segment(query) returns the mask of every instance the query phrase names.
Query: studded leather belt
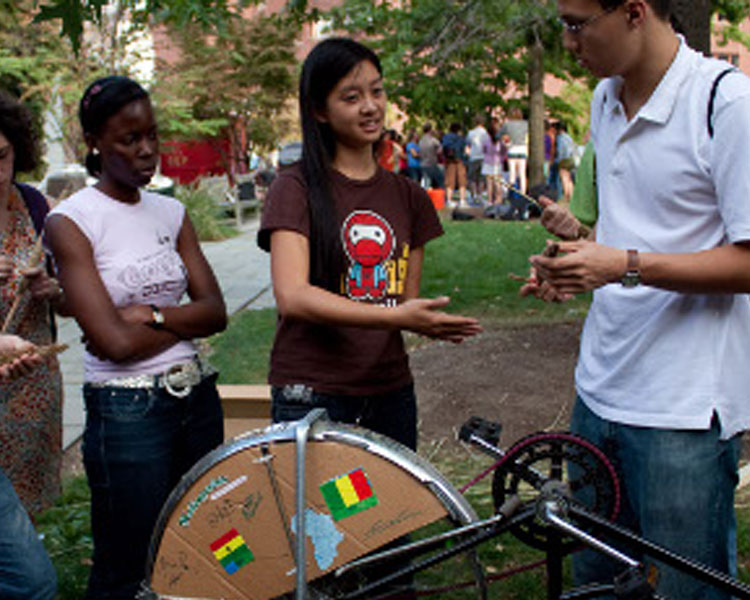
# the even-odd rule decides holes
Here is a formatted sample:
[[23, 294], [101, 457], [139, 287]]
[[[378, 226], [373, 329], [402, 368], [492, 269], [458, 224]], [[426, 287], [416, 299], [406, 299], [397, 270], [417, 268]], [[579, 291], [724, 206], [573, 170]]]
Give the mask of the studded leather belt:
[[115, 387], [134, 389], [147, 388], [163, 388], [172, 395], [179, 398], [183, 398], [189, 395], [193, 387], [199, 384], [203, 379], [217, 371], [202, 357], [196, 355], [191, 361], [174, 364], [161, 374], [145, 374], [120, 377], [98, 382], [87, 382], [92, 388]]

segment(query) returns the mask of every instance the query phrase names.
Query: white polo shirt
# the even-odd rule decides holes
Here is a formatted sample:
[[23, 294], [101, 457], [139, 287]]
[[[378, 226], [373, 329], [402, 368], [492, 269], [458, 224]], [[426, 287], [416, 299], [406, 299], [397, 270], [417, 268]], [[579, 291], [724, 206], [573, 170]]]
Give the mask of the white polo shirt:
[[[707, 120], [710, 91], [716, 76], [730, 65], [707, 58], [686, 46], [682, 39], [676, 58], [647, 103], [628, 123], [619, 95], [621, 78], [606, 79], [597, 86], [592, 103], [591, 131], [597, 158], [597, 179], [599, 197], [598, 242], [612, 247], [662, 253], [688, 253], [750, 239], [750, 81], [744, 75], [731, 73], [720, 82], [713, 112], [714, 138], [709, 137]], [[589, 408], [602, 418], [631, 425], [675, 429], [708, 429], [714, 412], [718, 413], [725, 439], [750, 426], [750, 297], [746, 295], [710, 295], [677, 293], [644, 286], [628, 289], [612, 283], [597, 290], [584, 327], [576, 378], [577, 391]]]

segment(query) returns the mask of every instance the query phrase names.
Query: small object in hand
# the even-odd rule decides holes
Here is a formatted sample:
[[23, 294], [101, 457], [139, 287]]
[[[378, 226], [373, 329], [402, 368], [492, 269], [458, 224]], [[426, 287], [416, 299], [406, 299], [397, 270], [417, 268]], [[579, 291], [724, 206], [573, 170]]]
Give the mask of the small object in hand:
[[553, 242], [548, 244], [542, 253], [543, 256], [550, 257], [556, 257], [559, 253], [560, 247], [557, 242]]
[[33, 353], [37, 354], [43, 358], [47, 358], [63, 352], [68, 348], [68, 344], [50, 344], [48, 345], [37, 346], [31, 351], [27, 350], [11, 352], [0, 355], [0, 365], [8, 364], [21, 357], [27, 354]]

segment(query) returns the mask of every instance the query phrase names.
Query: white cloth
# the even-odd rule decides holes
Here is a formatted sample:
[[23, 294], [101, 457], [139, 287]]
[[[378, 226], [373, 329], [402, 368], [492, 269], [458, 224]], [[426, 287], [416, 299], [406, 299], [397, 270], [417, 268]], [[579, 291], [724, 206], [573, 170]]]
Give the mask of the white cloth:
[[[49, 214], [61, 214], [72, 220], [91, 244], [96, 266], [103, 283], [116, 307], [124, 307], [136, 304], [153, 304], [161, 307], [178, 305], [187, 288], [187, 271], [176, 249], [176, 243], [185, 213], [183, 205], [175, 199], [142, 190], [140, 201], [132, 205], [114, 200], [93, 187], [86, 187], [61, 203]], [[98, 382], [129, 375], [162, 373], [174, 364], [188, 360], [197, 353], [191, 341], [181, 341], [159, 354], [144, 360], [125, 363], [116, 363], [98, 358], [86, 351], [84, 362], [86, 382]]]
[[470, 130], [467, 135], [467, 141], [470, 147], [469, 158], [470, 161], [483, 160], [484, 154], [483, 149], [483, 145], [486, 139], [489, 139], [489, 135], [486, 129], [483, 126], [480, 125]]
[[[750, 238], [750, 81], [742, 74], [729, 74], [719, 85], [714, 112], [715, 137], [709, 138], [707, 123], [709, 96], [714, 79], [728, 64], [704, 57], [681, 42], [677, 56], [649, 100], [629, 122], [619, 100], [620, 78], [611, 78], [599, 83], [592, 101], [592, 139], [595, 145], [600, 206], [596, 241], [612, 247], [662, 253], [695, 252]], [[597, 290], [585, 324], [576, 374], [577, 391], [589, 408], [602, 418], [630, 425], [676, 429], [708, 429], [714, 410], [719, 414], [724, 439], [750, 426], [750, 298], [746, 295], [712, 295], [676, 293], [645, 286], [629, 289], [612, 283]]]

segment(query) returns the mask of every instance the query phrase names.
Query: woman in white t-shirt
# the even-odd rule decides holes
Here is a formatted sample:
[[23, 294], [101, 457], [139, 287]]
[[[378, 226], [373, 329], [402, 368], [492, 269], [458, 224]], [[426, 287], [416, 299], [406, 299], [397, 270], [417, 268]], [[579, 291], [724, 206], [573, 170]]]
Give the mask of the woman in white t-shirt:
[[[84, 397], [87, 415], [83, 441], [83, 457], [92, 497], [92, 527], [94, 553], [87, 598], [134, 598], [143, 579], [151, 533], [163, 504], [173, 487], [196, 461], [223, 441], [223, 418], [215, 384], [216, 374], [198, 355], [192, 338], [208, 336], [226, 327], [226, 309], [214, 275], [202, 253], [188, 215], [179, 201], [143, 189], [155, 173], [159, 154], [157, 130], [150, 101], [142, 87], [126, 77], [111, 76], [90, 84], [80, 103], [79, 116], [89, 151], [85, 165], [98, 182], [60, 203], [47, 219], [44, 235], [52, 251], [68, 307], [82, 329], [86, 343]], [[179, 303], [186, 291], [190, 302]]]

